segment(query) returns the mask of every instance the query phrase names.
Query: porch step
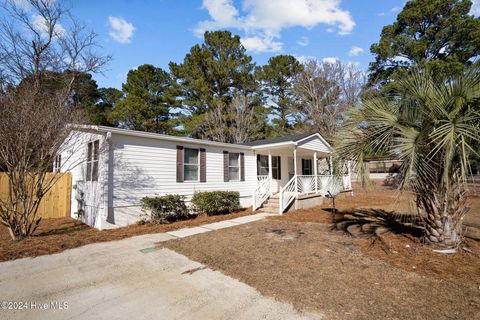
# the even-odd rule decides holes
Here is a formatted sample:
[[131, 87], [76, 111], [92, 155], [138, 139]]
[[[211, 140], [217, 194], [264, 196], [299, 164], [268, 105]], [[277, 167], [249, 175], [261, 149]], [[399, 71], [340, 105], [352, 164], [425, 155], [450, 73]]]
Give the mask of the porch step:
[[273, 214], [278, 214], [279, 212], [279, 196], [277, 195], [272, 195], [262, 206], [261, 211], [266, 213]]

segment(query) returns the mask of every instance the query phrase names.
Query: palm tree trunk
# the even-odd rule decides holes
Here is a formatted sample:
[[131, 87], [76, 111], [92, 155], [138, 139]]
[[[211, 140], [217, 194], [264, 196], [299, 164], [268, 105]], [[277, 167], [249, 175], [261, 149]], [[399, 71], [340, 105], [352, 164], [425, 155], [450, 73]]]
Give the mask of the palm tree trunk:
[[458, 247], [463, 240], [463, 233], [462, 226], [463, 218], [467, 211], [466, 204], [466, 194], [464, 188], [459, 184], [457, 188], [453, 188], [449, 191], [445, 192], [440, 192], [434, 191], [417, 195], [420, 206], [425, 211], [422, 217], [425, 229], [425, 239], [434, 246], [443, 249], [453, 249]]

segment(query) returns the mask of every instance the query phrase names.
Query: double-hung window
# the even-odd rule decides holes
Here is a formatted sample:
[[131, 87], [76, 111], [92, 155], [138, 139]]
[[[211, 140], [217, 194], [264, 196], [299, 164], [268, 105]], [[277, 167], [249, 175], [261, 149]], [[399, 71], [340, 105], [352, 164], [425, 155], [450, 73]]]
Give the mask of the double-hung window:
[[59, 154], [55, 156], [54, 163], [54, 172], [60, 172], [61, 170], [61, 154]]
[[239, 181], [240, 179], [240, 154], [238, 153], [229, 153], [228, 171], [229, 177], [229, 181]]
[[272, 178], [278, 180], [282, 179], [281, 178], [281, 171], [280, 156], [272, 156]]
[[89, 181], [98, 181], [98, 173], [99, 151], [99, 140], [94, 140], [96, 141], [90, 142], [88, 143], [87, 158], [87, 165], [86, 180]]
[[268, 156], [266, 155], [258, 155], [257, 164], [257, 174], [260, 175], [268, 175], [269, 173]]
[[200, 150], [196, 149], [185, 148], [184, 151], [184, 181], [198, 181], [199, 179], [199, 151]]

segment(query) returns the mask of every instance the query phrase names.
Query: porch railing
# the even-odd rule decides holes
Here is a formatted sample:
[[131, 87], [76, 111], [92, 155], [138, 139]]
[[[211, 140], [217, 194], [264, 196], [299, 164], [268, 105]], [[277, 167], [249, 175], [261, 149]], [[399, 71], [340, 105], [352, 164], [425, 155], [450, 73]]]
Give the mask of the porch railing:
[[349, 175], [342, 176], [342, 179], [334, 179], [334, 175], [296, 175], [290, 179], [288, 183], [280, 190], [279, 197], [279, 213], [282, 214], [294, 200], [299, 195], [313, 194], [316, 193], [325, 195], [328, 191], [333, 194], [336, 194], [342, 191], [351, 190], [351, 180]]
[[253, 210], [255, 210], [259, 208], [268, 198], [271, 194], [271, 179], [272, 178], [267, 175], [261, 175], [257, 176], [257, 185], [254, 193]]
[[286, 185], [282, 188], [281, 189], [279, 195], [279, 213], [282, 214], [294, 199], [297, 197], [298, 193], [298, 184], [297, 186], [298, 181], [297, 176], [293, 176]]

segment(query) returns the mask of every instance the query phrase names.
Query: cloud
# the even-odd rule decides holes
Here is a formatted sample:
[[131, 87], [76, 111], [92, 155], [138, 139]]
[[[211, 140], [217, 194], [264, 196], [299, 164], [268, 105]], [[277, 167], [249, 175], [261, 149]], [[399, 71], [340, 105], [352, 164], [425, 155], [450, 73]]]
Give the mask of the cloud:
[[470, 10], [470, 14], [471, 14], [477, 17], [480, 17], [480, 0], [473, 0], [472, 2], [472, 6]]
[[258, 53], [269, 52], [278, 52], [282, 50], [283, 44], [284, 43], [275, 41], [272, 37], [267, 37], [256, 36], [252, 37], [241, 38], [241, 42], [245, 49], [254, 52]]
[[350, 50], [348, 54], [350, 56], [357, 56], [363, 53], [364, 51], [364, 49], [360, 47], [356, 46], [353, 46]]
[[322, 59], [322, 62], [327, 63], [333, 64], [337, 63], [340, 59], [337, 57], [326, 57]]
[[298, 45], [303, 46], [307, 46], [309, 45], [309, 41], [308, 37], [302, 36], [297, 42]]
[[[32, 19], [32, 23], [34, 28], [38, 31], [44, 36], [48, 34], [51, 24], [47, 25], [46, 19], [43, 17], [39, 15], [34, 15]], [[65, 34], [66, 31], [62, 25], [58, 22], [56, 22], [55, 27], [54, 25], [53, 32], [54, 36], [60, 37]]]
[[398, 6], [394, 6], [396, 7], [393, 7], [390, 11], [394, 13], [397, 12], [399, 12], [402, 8]]
[[278, 51], [282, 49], [282, 43], [277, 41], [281, 36], [281, 30], [292, 27], [302, 27], [310, 29], [320, 24], [327, 24], [332, 31], [336, 31], [341, 35], [350, 34], [356, 25], [349, 12], [340, 8], [340, 0], [285, 0], [281, 1], [261, 0], [242, 0], [241, 11], [235, 7], [233, 0], [203, 0], [203, 8], [207, 10], [210, 16], [209, 20], [200, 21], [194, 30], [196, 35], [200, 37], [205, 31], [230, 28], [244, 31], [249, 44], [254, 43], [253, 47], [262, 52], [273, 51]]
[[132, 23], [128, 22], [124, 19], [120, 17], [109, 16], [108, 18], [111, 30], [109, 31], [109, 35], [116, 41], [120, 43], [130, 43], [134, 32], [135, 28]]

